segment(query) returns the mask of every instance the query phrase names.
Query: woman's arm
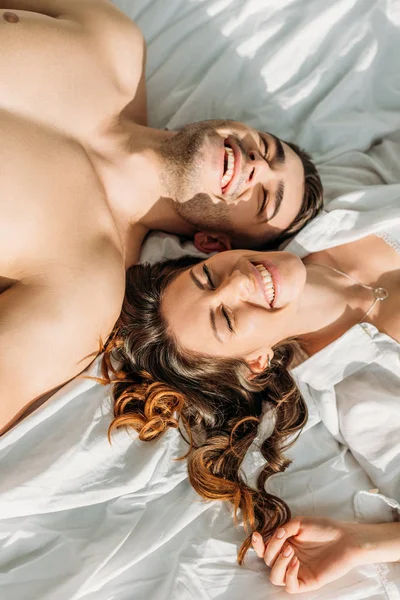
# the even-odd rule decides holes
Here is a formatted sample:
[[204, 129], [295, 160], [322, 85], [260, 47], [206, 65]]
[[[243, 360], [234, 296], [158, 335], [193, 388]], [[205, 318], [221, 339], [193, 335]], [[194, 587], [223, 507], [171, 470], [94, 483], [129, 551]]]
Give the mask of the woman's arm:
[[355, 534], [359, 536], [363, 551], [363, 561], [359, 564], [365, 564], [387, 562], [400, 562], [400, 522], [391, 523], [375, 524], [365, 524], [353, 523]]
[[367, 524], [342, 522], [329, 519], [298, 517], [288, 522], [284, 528], [278, 529], [265, 545], [259, 533], [253, 534], [253, 547], [258, 555], [271, 568], [270, 579], [273, 584], [285, 587], [289, 593], [299, 593], [314, 590], [343, 576], [353, 568], [364, 564], [400, 561], [400, 523]]

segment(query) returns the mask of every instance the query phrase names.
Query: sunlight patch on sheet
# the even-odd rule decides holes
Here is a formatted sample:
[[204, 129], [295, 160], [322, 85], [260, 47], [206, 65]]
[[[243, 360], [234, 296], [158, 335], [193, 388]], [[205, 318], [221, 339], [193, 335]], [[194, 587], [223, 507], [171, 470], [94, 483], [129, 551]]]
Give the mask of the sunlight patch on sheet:
[[[234, 16], [230, 15], [230, 17], [221, 29], [221, 33], [226, 37], [230, 37], [234, 33], [237, 28], [244, 25], [244, 23], [252, 18], [252, 23], [254, 20], [255, 15], [262, 14], [262, 22], [264, 23], [269, 22], [265, 18], [269, 3], [271, 6], [271, 16], [277, 17], [274, 2], [276, 0], [265, 0], [264, 4], [260, 4], [259, 0], [255, 0], [251, 2], [244, 3], [242, 9], [236, 12]], [[297, 1], [295, 0], [289, 0], [283, 1], [280, 2], [280, 10], [283, 10], [287, 6]], [[207, 9], [208, 14], [211, 14], [211, 8]], [[257, 22], [261, 20], [256, 16]], [[256, 33], [254, 30], [252, 36]]]
[[348, 42], [344, 44], [338, 55], [338, 56], [343, 57], [352, 51], [356, 45], [364, 40], [366, 35], [365, 28], [361, 27], [357, 27], [357, 31], [352, 32], [351, 38], [349, 38]]
[[400, 3], [398, 2], [394, 2], [392, 3], [387, 5], [386, 10], [386, 14], [388, 18], [394, 25], [399, 26], [400, 26]]
[[342, 196], [342, 201], [344, 201], [348, 204], [352, 204], [356, 203], [363, 197], [364, 193], [364, 191], [358, 191], [360, 192], [355, 192], [348, 194]]
[[364, 196], [365, 192], [363, 189], [362, 191], [352, 192], [347, 194], [343, 194], [340, 198], [341, 203], [346, 204], [346, 206], [351, 204], [355, 204]]
[[318, 85], [324, 72], [321, 68], [320, 70], [315, 70], [313, 74], [305, 80], [299, 88], [297, 92], [291, 88], [290, 95], [282, 96], [280, 103], [281, 107], [286, 110], [294, 106], [311, 95]]
[[207, 9], [207, 14], [212, 17], [216, 16], [218, 14], [228, 7], [231, 3], [232, 4], [233, 0], [219, 0], [216, 2], [211, 6]]
[[236, 49], [237, 53], [242, 57], [253, 58], [257, 52], [259, 48], [279, 31], [282, 27], [284, 23], [282, 22], [276, 22], [267, 28], [262, 31], [253, 34], [252, 37], [240, 44]]
[[262, 70], [261, 74], [268, 83], [268, 91], [271, 93], [275, 92], [281, 88], [293, 77], [300, 71], [304, 60], [304, 48], [305, 40], [307, 40], [307, 55], [311, 56], [317, 53], [317, 49], [324, 41], [326, 36], [331, 32], [333, 28], [349, 11], [349, 4], [354, 5], [357, 0], [342, 0], [324, 11], [303, 25], [281, 48], [271, 59]]
[[371, 45], [360, 58], [359, 61], [355, 67], [355, 71], [361, 72], [367, 70], [371, 65], [374, 59], [378, 52], [378, 43], [376, 39], [374, 39]]

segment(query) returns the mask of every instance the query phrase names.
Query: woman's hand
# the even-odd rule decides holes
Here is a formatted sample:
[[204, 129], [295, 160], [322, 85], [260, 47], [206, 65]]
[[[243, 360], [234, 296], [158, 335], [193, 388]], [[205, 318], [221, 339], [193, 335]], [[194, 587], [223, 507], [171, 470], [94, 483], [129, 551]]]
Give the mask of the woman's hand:
[[299, 593], [314, 590], [344, 575], [357, 565], [394, 560], [400, 560], [400, 534], [399, 523], [372, 525], [340, 522], [331, 519], [298, 517], [288, 522], [283, 528], [278, 529], [265, 545], [259, 532], [253, 534], [253, 547], [259, 557], [271, 568], [270, 580], [274, 585], [285, 586], [287, 593]]

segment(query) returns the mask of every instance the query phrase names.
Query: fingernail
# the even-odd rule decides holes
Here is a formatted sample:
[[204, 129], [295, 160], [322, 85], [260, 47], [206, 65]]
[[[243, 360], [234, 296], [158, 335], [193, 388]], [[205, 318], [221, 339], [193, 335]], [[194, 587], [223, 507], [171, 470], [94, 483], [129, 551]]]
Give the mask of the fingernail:
[[291, 555], [293, 550], [292, 549], [289, 545], [283, 552], [283, 556], [288, 557]]
[[277, 530], [276, 534], [276, 538], [281, 539], [285, 536], [286, 533], [284, 529], [282, 528], [281, 528]]
[[255, 531], [252, 535], [252, 540], [254, 543], [257, 542], [259, 534], [256, 532]]
[[298, 558], [295, 556], [294, 556], [291, 562], [291, 567], [296, 567], [298, 563]]

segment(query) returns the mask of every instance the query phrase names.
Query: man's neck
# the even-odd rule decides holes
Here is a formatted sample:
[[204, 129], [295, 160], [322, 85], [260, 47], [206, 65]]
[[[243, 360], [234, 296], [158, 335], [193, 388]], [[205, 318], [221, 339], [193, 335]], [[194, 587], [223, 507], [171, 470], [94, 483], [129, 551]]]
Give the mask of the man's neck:
[[174, 200], [166, 195], [161, 175], [164, 165], [160, 150], [161, 144], [175, 133], [137, 125], [131, 121], [124, 120], [108, 131], [91, 150], [90, 154], [105, 190], [108, 204], [118, 230], [125, 257], [126, 266], [129, 266], [138, 260], [138, 250], [137, 237], [143, 238], [149, 230], [160, 229], [171, 233], [192, 236], [195, 228], [182, 218], [175, 209]]

